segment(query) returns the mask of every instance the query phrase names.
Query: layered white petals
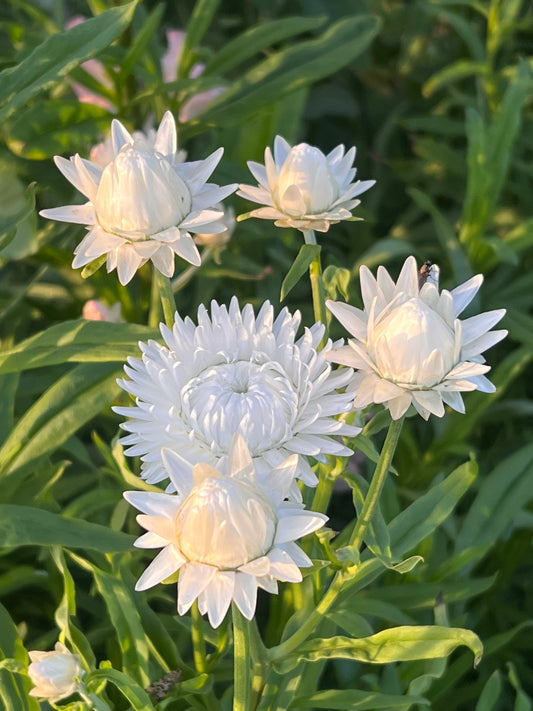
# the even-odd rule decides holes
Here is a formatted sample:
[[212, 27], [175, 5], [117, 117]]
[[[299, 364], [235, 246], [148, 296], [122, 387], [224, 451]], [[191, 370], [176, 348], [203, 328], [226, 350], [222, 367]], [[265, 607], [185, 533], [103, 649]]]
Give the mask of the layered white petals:
[[269, 147], [265, 151], [265, 165], [252, 161], [247, 164], [259, 186], [240, 185], [238, 194], [251, 201], [267, 206], [253, 210], [250, 216], [274, 220], [277, 226], [294, 227], [302, 231], [312, 230], [327, 232], [331, 224], [351, 218], [351, 210], [360, 203], [353, 198], [374, 185], [375, 181], [358, 181], [352, 184], [356, 171], [352, 166], [355, 158], [355, 148], [351, 148], [345, 155], [343, 145], [338, 146], [326, 156], [321, 150], [305, 143], [291, 147], [282, 137], [276, 136], [273, 156]]
[[127, 284], [143, 264], [150, 260], [160, 272], [169, 277], [174, 274], [175, 254], [197, 267], [201, 262], [200, 255], [189, 232], [215, 233], [226, 228], [219, 222], [224, 213], [219, 209], [212, 209], [237, 188], [236, 184], [222, 187], [206, 182], [222, 156], [222, 148], [204, 160], [187, 163], [181, 162], [181, 155], [177, 148], [176, 126], [172, 113], [166, 112], [158, 130], [150, 137], [138, 132], [130, 133], [117, 119], [113, 120], [110, 141], [106, 146], [106, 159], [99, 164], [82, 159], [77, 155], [68, 160], [56, 156], [56, 164], [66, 178], [89, 199], [89, 203], [45, 210], [39, 214], [50, 219], [86, 225], [91, 231], [76, 248], [73, 268], [82, 267], [103, 255], [107, 255], [107, 271], [116, 270], [121, 284]]
[[[243, 437], [235, 433], [221, 469], [216, 469], [205, 463], [194, 465], [192, 480], [186, 481], [185, 494], [160, 494], [149, 492], [125, 492], [125, 499], [144, 513], [137, 516], [137, 521], [147, 532], [136, 540], [137, 547], [162, 549], [136, 583], [136, 590], [147, 590], [179, 571], [177, 608], [180, 615], [185, 614], [196, 599], [202, 614], [207, 614], [212, 627], [219, 627], [233, 599], [245, 618], [251, 619], [255, 612], [258, 587], [277, 593], [277, 580], [298, 582], [303, 578], [299, 567], [311, 566], [311, 561], [294, 541], [322, 527], [327, 519], [323, 514], [305, 511], [303, 505], [284, 501], [287, 491], [285, 475], [295, 464], [283, 462], [273, 470], [268, 486], [263, 486], [258, 480], [252, 458]], [[186, 465], [179, 456], [167, 451], [165, 456], [178, 483], [186, 474]]]
[[319, 458], [327, 454], [346, 456], [352, 453], [335, 436], [355, 436], [360, 430], [337, 420], [335, 416], [351, 409], [352, 394], [340, 391], [350, 382], [351, 370], [333, 371], [324, 356], [333, 346], [329, 341], [323, 350], [318, 351], [324, 328], [317, 323], [296, 340], [301, 314], [292, 315], [284, 308], [276, 319], [272, 307], [267, 301], [256, 316], [250, 304], [241, 310], [235, 297], [228, 308], [212, 301], [210, 314], [202, 305], [198, 312], [198, 326], [188, 318], [184, 320], [177, 314], [173, 329], [161, 326], [165, 346], [152, 341], [141, 344], [142, 360], [130, 359], [124, 369], [129, 379], [121, 379], [118, 384], [135, 398], [136, 405], [129, 408], [116, 408], [116, 412], [131, 418], [120, 426], [129, 433], [122, 441], [129, 456], [142, 456], [142, 476], [153, 484], [171, 477], [170, 489], [184, 493], [184, 468], [170, 452], [193, 463], [204, 462], [216, 465], [229, 453], [233, 434], [238, 431], [245, 438], [260, 480], [270, 476], [271, 471], [294, 454], [285, 473], [286, 496], [295, 475], [309, 485], [316, 485], [316, 479], [306, 460], [308, 456]]
[[28, 670], [28, 674], [35, 687], [29, 691], [29, 695], [40, 699], [44, 699], [52, 703], [68, 697], [80, 688], [82, 677], [85, 673], [81, 666], [81, 661], [79, 656], [70, 652], [62, 643], [57, 642], [54, 651], [29, 651], [30, 663]]
[[431, 267], [429, 278], [420, 287], [419, 274], [414, 256], [405, 261], [396, 284], [383, 267], [379, 267], [376, 279], [364, 265], [359, 272], [364, 311], [340, 302], [327, 302], [328, 308], [354, 338], [347, 345], [335, 348], [324, 355], [327, 359], [357, 369], [348, 389], [355, 393], [354, 406], [361, 409], [373, 403], [383, 404], [390, 410], [393, 420], [402, 417], [411, 404], [425, 420], [432, 414], [442, 418], [445, 404], [460, 412], [464, 412], [464, 403], [458, 391], [478, 390], [493, 393], [494, 387], [484, 375], [490, 368], [485, 364], [481, 353], [508, 335], [506, 330], [489, 331], [505, 314], [504, 308], [484, 313], [462, 320], [456, 317], [470, 304], [484, 280], [479, 274], [450, 292], [438, 289], [438, 267]]

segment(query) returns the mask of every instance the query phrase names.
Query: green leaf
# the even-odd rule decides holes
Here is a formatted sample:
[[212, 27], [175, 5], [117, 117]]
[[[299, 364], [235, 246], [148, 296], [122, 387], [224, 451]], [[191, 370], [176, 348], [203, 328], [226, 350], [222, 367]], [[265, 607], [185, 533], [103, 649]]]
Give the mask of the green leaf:
[[145, 687], [150, 684], [148, 669], [149, 654], [148, 641], [142, 625], [141, 618], [133, 598], [133, 589], [126, 585], [118, 573], [108, 574], [95, 566], [91, 566], [98, 589], [104, 600], [122, 652], [122, 662], [124, 671], [137, 683]]
[[419, 543], [432, 533], [451, 513], [460, 499], [476, 479], [478, 468], [476, 462], [470, 461], [456, 468], [445, 480], [434, 486], [425, 494], [417, 499], [406, 509], [399, 514], [389, 525], [390, 538], [394, 554], [402, 556], [410, 551]]
[[71, 619], [76, 613], [76, 592], [74, 580], [67, 566], [63, 552], [60, 547], [54, 546], [51, 551], [52, 557], [64, 581], [64, 591], [62, 599], [55, 612], [55, 620], [62, 634], [61, 642], [68, 641], [72, 650], [80, 656], [84, 663], [85, 669], [89, 670], [95, 666], [96, 660], [90, 644], [85, 636], [74, 624]]
[[130, 677], [126, 674], [111, 668], [102, 668], [92, 672], [83, 678], [89, 690], [93, 690], [98, 689], [102, 681], [110, 682], [121, 692], [131, 705], [134, 711], [154, 711], [154, 707], [150, 698], [144, 689], [140, 686]]
[[186, 28], [185, 39], [180, 59], [178, 79], [188, 76], [196, 59], [195, 50], [200, 44], [204, 35], [212, 21], [220, 3], [220, 0], [197, 0]]
[[10, 659], [5, 669], [0, 669], [0, 708], [4, 711], [40, 711], [40, 705], [35, 698], [29, 696], [29, 690], [34, 686], [27, 676], [23, 676], [17, 673], [13, 674], [11, 668], [15, 662], [22, 663], [26, 668], [29, 662], [28, 655], [23, 645], [16, 627], [6, 609], [0, 604], [0, 660]]
[[347, 690], [336, 690], [319, 691], [310, 696], [298, 698], [291, 704], [291, 708], [309, 708], [345, 711], [372, 711], [380, 709], [386, 710], [399, 709], [407, 711], [415, 704], [429, 707], [429, 701], [421, 696], [401, 696], [369, 691], [361, 691], [353, 689]]
[[241, 122], [259, 111], [265, 106], [278, 102], [285, 94], [291, 94], [317, 80], [329, 75], [350, 63], [366, 49], [378, 32], [380, 24], [378, 19], [367, 15], [359, 15], [354, 17], [343, 18], [334, 24], [319, 38], [302, 42], [275, 53], [265, 60], [256, 65], [233, 83], [229, 89], [202, 115], [202, 119], [221, 125], [230, 125], [237, 121]]
[[0, 476], [7, 474], [30, 463], [34, 460], [56, 450], [63, 444], [83, 425], [109, 405], [119, 391], [116, 378], [120, 372], [114, 363], [92, 363], [75, 366], [48, 389], [20, 419], [0, 449]]
[[432, 200], [428, 195], [415, 188], [409, 188], [407, 191], [420, 208], [427, 212], [432, 218], [438, 240], [450, 263], [452, 268], [455, 281], [461, 283], [465, 281], [472, 276], [472, 271], [467, 257], [463, 251], [453, 227], [443, 215]]
[[281, 290], [280, 301], [283, 301], [294, 287], [304, 275], [313, 261], [321, 253], [321, 246], [305, 244], [301, 246], [297, 256], [283, 281]]
[[16, 199], [11, 203], [8, 195], [2, 195], [2, 202], [6, 201], [5, 210], [2, 204], [2, 211], [0, 215], [0, 250], [4, 249], [10, 244], [17, 234], [17, 226], [32, 215], [35, 209], [35, 189], [36, 183], [32, 182], [26, 189], [21, 199]]
[[205, 74], [211, 73], [224, 74], [228, 72], [273, 44], [284, 40], [290, 37], [317, 29], [328, 19], [324, 16], [312, 17], [285, 17], [281, 19], [262, 22], [258, 25], [246, 30], [225, 44], [222, 49], [213, 55], [206, 64]]
[[54, 99], [50, 101], [41, 101], [25, 111], [18, 113], [16, 119], [10, 127], [7, 142], [12, 151], [21, 157], [36, 160], [48, 159], [57, 154], [74, 153], [86, 150], [87, 145], [94, 143], [97, 135], [109, 129], [110, 119], [109, 112], [98, 106], [83, 102]]
[[488, 67], [487, 63], [482, 61], [462, 60], [458, 60], [433, 75], [423, 86], [422, 92], [425, 97], [429, 97], [439, 89], [448, 84], [456, 82], [467, 77], [476, 76], [485, 76], [488, 72]]
[[138, 341], [158, 337], [158, 330], [135, 324], [112, 323], [83, 320], [74, 320], [55, 325], [7, 350], [0, 353], [0, 374], [20, 371], [54, 364], [70, 362], [101, 362], [108, 363], [112, 361], [125, 362], [129, 355], [140, 356]]
[[112, 530], [105, 526], [81, 520], [68, 519], [58, 514], [33, 507], [4, 504], [0, 504], [0, 548], [8, 548], [28, 545], [45, 546], [61, 546], [69, 548], [80, 548], [94, 550], [105, 553], [131, 551], [134, 538], [124, 533]]
[[298, 649], [297, 657], [288, 657], [275, 664], [278, 672], [282, 673], [291, 669], [300, 661], [304, 660], [312, 663], [324, 659], [334, 659], [343, 658], [368, 663], [384, 664], [422, 659], [432, 659], [446, 657], [459, 646], [468, 646], [474, 654], [474, 667], [480, 662], [484, 647], [474, 632], [461, 628], [436, 626], [411, 626], [391, 628], [365, 638], [355, 639], [339, 636], [323, 639], [316, 639], [303, 643]]
[[481, 481], [479, 491], [464, 520], [462, 528], [456, 540], [456, 550], [461, 551], [472, 546], [479, 546], [497, 541], [513, 523], [518, 511], [527, 505], [533, 488], [533, 443], [525, 446], [499, 463], [492, 472]]
[[40, 92], [50, 88], [68, 74], [72, 69], [107, 47], [122, 34], [131, 21], [137, 2], [134, 0], [128, 4], [113, 8], [65, 32], [53, 35], [40, 44], [31, 54], [23, 59], [17, 66], [7, 68], [0, 73], [0, 104], [4, 106], [0, 111], [0, 122], [4, 121]]
[[475, 707], [475, 711], [494, 711], [497, 707], [498, 701], [501, 694], [502, 687], [501, 674], [497, 669], [491, 675], [486, 683]]
[[143, 57], [152, 38], [158, 29], [165, 10], [165, 5], [160, 2], [145, 19], [140, 30], [135, 36], [126, 54], [121, 62], [118, 80], [119, 85], [123, 85], [125, 80], [132, 72], [137, 62]]

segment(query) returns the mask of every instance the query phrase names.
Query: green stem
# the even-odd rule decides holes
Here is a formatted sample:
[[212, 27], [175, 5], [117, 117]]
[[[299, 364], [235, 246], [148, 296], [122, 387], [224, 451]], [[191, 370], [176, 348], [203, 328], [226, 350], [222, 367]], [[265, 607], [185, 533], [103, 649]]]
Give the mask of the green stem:
[[172, 286], [169, 278], [165, 276], [158, 270], [154, 268], [154, 277], [157, 283], [166, 325], [171, 328], [174, 323], [176, 308]]
[[149, 326], [157, 329], [161, 320], [161, 303], [159, 295], [159, 290], [158, 281], [155, 276], [155, 269], [154, 267], [152, 278], [150, 302], [148, 321]]
[[[378, 502], [399, 438], [404, 418], [391, 422], [365, 501], [363, 508], [353, 532], [349, 545], [353, 548], [359, 550], [366, 531]], [[292, 652], [311, 635], [335, 601], [345, 583], [352, 578], [357, 566], [338, 571], [323, 598], [295, 633], [281, 644], [268, 650], [268, 660], [273, 661], [286, 656]]]
[[204, 621], [199, 611], [197, 601], [195, 601], [191, 609], [192, 623], [192, 632], [193, 654], [196, 669], [199, 674], [203, 673], [207, 671], [207, 661], [206, 648], [203, 629]]
[[[320, 260], [320, 252], [310, 265], [309, 269], [312, 292], [315, 321], [320, 321], [326, 329], [321, 345], [323, 346], [327, 337], [327, 314], [325, 302], [325, 294], [322, 277], [321, 258]], [[303, 232], [305, 244], [316, 245], [317, 243], [313, 229]]]
[[233, 628], [234, 640], [234, 696], [233, 711], [251, 711], [251, 676], [250, 653], [250, 635], [249, 622], [244, 617], [235, 604], [232, 604]]
[[399, 438], [403, 426], [404, 418], [403, 417], [397, 420], [392, 420], [366, 497], [361, 513], [358, 518], [350, 541], [350, 546], [357, 550], [362, 546], [363, 539], [375, 509], [378, 503]]

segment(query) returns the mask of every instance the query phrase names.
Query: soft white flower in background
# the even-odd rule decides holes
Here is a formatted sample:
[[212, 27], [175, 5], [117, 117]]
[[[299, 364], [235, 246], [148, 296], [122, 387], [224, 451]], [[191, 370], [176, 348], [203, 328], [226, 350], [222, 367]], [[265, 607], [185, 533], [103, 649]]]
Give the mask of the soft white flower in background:
[[30, 696], [45, 699], [52, 703], [68, 697], [81, 688], [81, 678], [85, 673], [82, 668], [79, 656], [70, 652], [66, 646], [57, 641], [54, 651], [30, 651], [29, 655], [31, 663], [28, 668], [28, 674], [35, 687], [29, 692]]
[[96, 321], [104, 321], [114, 323], [119, 323], [123, 322], [121, 310], [121, 303], [117, 302], [111, 306], [110, 306], [99, 300], [89, 300], [83, 305], [82, 316], [84, 319]]
[[[349, 456], [351, 451], [330, 435], [354, 436], [361, 430], [337, 420], [333, 416], [350, 411], [353, 395], [336, 392], [350, 381], [351, 371], [342, 369], [333, 372], [324, 357], [332, 346], [330, 340], [322, 351], [317, 351], [324, 332], [323, 324], [316, 323], [296, 341], [296, 335], [300, 322], [299, 311], [292, 315], [285, 307], [275, 320], [271, 303], [265, 302], [256, 317], [250, 304], [241, 309], [235, 296], [228, 309], [213, 300], [210, 315], [203, 305], [198, 309], [198, 326], [188, 317], [183, 320], [177, 313], [173, 330], [161, 325], [165, 346], [153, 341], [141, 344], [142, 360], [129, 358], [125, 370], [130, 379], [119, 380], [119, 385], [136, 398], [136, 406], [113, 408], [116, 412], [131, 419], [120, 426], [131, 433], [121, 440], [130, 456], [142, 456], [142, 477], [153, 484], [168, 478], [161, 454], [163, 448], [173, 449], [193, 463], [204, 461], [214, 465], [228, 453], [233, 434], [238, 432], [244, 436], [253, 457], [259, 478], [264, 481], [272, 469], [293, 453], [298, 454], [297, 476], [310, 486], [318, 481], [307, 460], [307, 455], [325, 461], [325, 455]], [[292, 494], [298, 496], [299, 490], [295, 483]]]
[[[178, 77], [178, 70], [182, 52], [186, 36], [186, 32], [179, 30], [168, 30], [166, 34], [168, 49], [166, 53], [161, 60], [161, 64], [164, 82], [169, 83], [175, 81]], [[222, 94], [227, 88], [220, 86], [194, 95], [184, 103], [180, 109], [178, 119], [181, 124], [194, 118], [205, 110], [207, 106]], [[193, 79], [199, 77], [204, 71], [205, 65], [201, 63], [197, 63], [192, 68], [188, 76]]]
[[191, 465], [176, 453], [164, 449], [163, 457], [174, 488], [181, 494], [169, 494], [131, 491], [123, 494], [127, 501], [142, 512], [136, 521], [149, 532], [137, 539], [135, 546], [143, 548], [163, 548], [137, 582], [136, 590], [144, 590], [164, 581], [179, 570], [177, 607], [180, 615], [185, 614], [197, 598], [201, 614], [207, 613], [212, 627], [219, 627], [232, 600], [247, 619], [251, 619], [255, 612], [258, 587], [277, 594], [277, 581], [300, 582], [302, 577], [299, 567], [311, 566], [312, 562], [294, 541], [322, 527], [327, 519], [323, 514], [305, 511], [302, 505], [283, 501], [288, 495], [299, 462], [295, 454], [270, 472], [268, 487], [263, 487], [257, 479], [254, 464], [244, 439], [236, 433], [231, 441], [227, 455], [217, 469], [205, 463]]
[[394, 420], [400, 418], [412, 403], [421, 416], [428, 420], [430, 414], [444, 416], [444, 403], [464, 414], [464, 404], [460, 391], [494, 392], [496, 387], [483, 375], [490, 369], [481, 353], [508, 335], [506, 330], [489, 331], [505, 315], [505, 309], [494, 310], [462, 320], [456, 318], [474, 298], [483, 281], [482, 275], [477, 275], [451, 291], [443, 290], [439, 293], [438, 285], [429, 279], [419, 289], [419, 275], [414, 257], [408, 257], [395, 284], [385, 268], [379, 267], [376, 280], [367, 267], [361, 267], [360, 278], [364, 310], [339, 302], [327, 301], [328, 308], [353, 336], [348, 345], [324, 354], [328, 359], [357, 369], [350, 386], [356, 393], [353, 407], [362, 408], [372, 403], [384, 403], [389, 409]]
[[197, 245], [204, 246], [213, 249], [219, 249], [227, 245], [233, 234], [236, 225], [235, 212], [231, 206], [226, 208], [221, 204], [214, 207], [223, 210], [224, 214], [220, 221], [225, 225], [226, 229], [222, 232], [214, 234], [212, 233], [200, 233], [195, 235], [194, 240]]
[[356, 150], [353, 146], [345, 155], [344, 145], [340, 145], [326, 155], [317, 148], [304, 143], [292, 147], [280, 136], [275, 137], [273, 157], [269, 146], [265, 151], [265, 166], [251, 160], [247, 165], [260, 186], [240, 185], [237, 194], [249, 200], [266, 206], [251, 211], [246, 216], [275, 220], [275, 225], [282, 227], [294, 227], [302, 231], [312, 230], [327, 232], [331, 224], [352, 218], [351, 212], [360, 202], [356, 197], [374, 185], [374, 180], [352, 182], [357, 171], [353, 166]]
[[40, 214], [51, 219], [87, 225], [89, 233], [75, 249], [74, 268], [81, 267], [107, 254], [107, 272], [117, 269], [120, 284], [127, 284], [142, 265], [150, 259], [159, 271], [170, 277], [174, 272], [176, 254], [197, 267], [202, 262], [190, 232], [223, 232], [226, 226], [218, 221], [224, 214], [211, 208], [235, 190], [235, 185], [221, 187], [206, 182], [221, 158], [224, 149], [219, 149], [205, 160], [181, 163], [176, 161], [177, 141], [175, 121], [171, 113], [166, 111], [152, 146], [145, 138], [136, 140], [118, 120], [112, 121], [113, 160], [104, 168], [77, 155], [67, 160], [56, 155], [56, 165], [66, 178], [89, 199], [87, 203], [43, 210]]

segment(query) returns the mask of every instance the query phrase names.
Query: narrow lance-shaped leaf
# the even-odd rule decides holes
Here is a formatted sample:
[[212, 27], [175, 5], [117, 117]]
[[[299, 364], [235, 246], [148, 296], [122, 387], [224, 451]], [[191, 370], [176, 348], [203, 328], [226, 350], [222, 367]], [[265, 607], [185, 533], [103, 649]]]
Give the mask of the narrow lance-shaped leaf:
[[127, 27], [131, 21], [137, 0], [127, 4], [113, 8], [65, 32], [53, 35], [41, 44], [17, 66], [5, 69], [0, 74], [0, 105], [4, 105], [0, 112], [0, 121], [4, 121], [40, 92], [50, 88], [68, 74], [72, 69], [110, 45]]
[[315, 258], [320, 254], [321, 248], [319, 245], [311, 245], [305, 244], [301, 246], [298, 254], [284, 280], [282, 284], [280, 300], [283, 301], [304, 275]]
[[480, 662], [483, 651], [483, 645], [475, 633], [467, 629], [435, 626], [408, 626], [388, 629], [366, 638], [354, 639], [340, 636], [323, 639], [317, 639], [306, 642], [298, 648], [297, 656], [289, 657], [276, 662], [276, 667], [281, 673], [289, 670], [301, 660], [315, 662], [324, 659], [344, 658], [362, 662], [382, 664], [423, 659], [432, 659], [446, 657], [459, 646], [468, 646], [474, 654], [474, 666]]

